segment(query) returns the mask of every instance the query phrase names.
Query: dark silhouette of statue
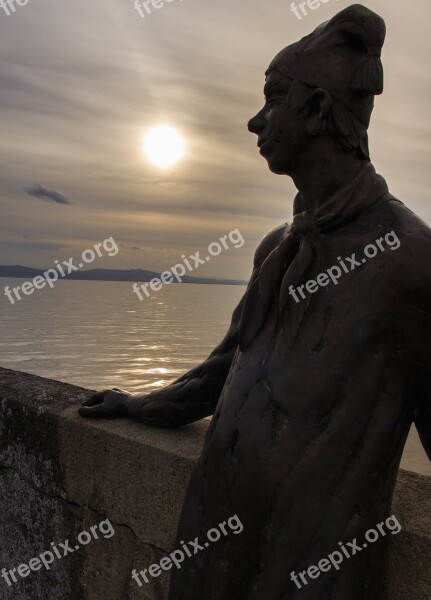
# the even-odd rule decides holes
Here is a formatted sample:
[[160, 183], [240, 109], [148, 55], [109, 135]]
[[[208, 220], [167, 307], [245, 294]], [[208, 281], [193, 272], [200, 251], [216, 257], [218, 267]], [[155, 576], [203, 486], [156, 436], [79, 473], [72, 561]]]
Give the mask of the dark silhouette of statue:
[[[169, 600], [379, 600], [387, 535], [364, 548], [364, 534], [389, 517], [392, 497], [403, 448], [413, 421], [426, 451], [431, 458], [431, 229], [390, 193], [384, 179], [376, 173], [370, 161], [367, 133], [375, 95], [383, 91], [383, 71], [380, 57], [385, 35], [385, 21], [363, 6], [354, 4], [317, 28], [313, 33], [277, 54], [266, 73], [265, 106], [247, 125], [258, 137], [260, 152], [274, 173], [291, 176], [297, 188], [293, 222], [268, 233], [256, 251], [250, 284], [234, 313], [226, 337], [205, 362], [162, 390], [138, 397], [116, 389], [96, 393], [79, 411], [85, 417], [127, 417], [160, 427], [180, 427], [214, 413], [203, 449], [187, 491], [177, 540], [206, 539], [207, 531], [237, 514], [245, 528], [241, 534], [223, 537], [173, 571]], [[295, 577], [356, 538], [360, 548], [341, 565], [297, 585]]]

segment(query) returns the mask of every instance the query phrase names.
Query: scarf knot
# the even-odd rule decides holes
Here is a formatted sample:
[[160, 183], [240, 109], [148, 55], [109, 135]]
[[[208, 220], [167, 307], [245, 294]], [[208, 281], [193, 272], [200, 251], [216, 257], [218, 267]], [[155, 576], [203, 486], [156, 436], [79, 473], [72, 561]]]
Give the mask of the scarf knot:
[[294, 215], [293, 220], [292, 229], [293, 233], [297, 232], [301, 234], [306, 234], [311, 233], [315, 237], [320, 237], [320, 232], [318, 227], [315, 222], [313, 213], [308, 210], [304, 211]]

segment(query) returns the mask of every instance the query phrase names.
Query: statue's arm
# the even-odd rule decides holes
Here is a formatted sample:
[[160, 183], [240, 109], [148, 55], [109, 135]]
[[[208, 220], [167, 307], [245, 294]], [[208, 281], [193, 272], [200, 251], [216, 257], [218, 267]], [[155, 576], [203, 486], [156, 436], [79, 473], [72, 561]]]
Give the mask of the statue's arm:
[[416, 373], [414, 385], [416, 388], [414, 422], [425, 451], [431, 461], [431, 280], [429, 280], [429, 297], [427, 303], [415, 308], [417, 325], [414, 337], [414, 350], [411, 354], [415, 364], [414, 372]]
[[215, 348], [204, 362], [164, 388], [154, 391], [147, 395], [131, 397], [127, 403], [127, 416], [132, 419], [159, 426], [168, 427], [178, 427], [196, 421], [213, 414], [230, 369], [238, 344], [238, 332], [244, 298], [243, 297], [233, 313], [229, 330], [220, 344]]
[[397, 275], [402, 291], [406, 293], [405, 299], [406, 311], [400, 320], [405, 332], [406, 360], [409, 364], [411, 379], [412, 400], [414, 408], [414, 422], [425, 451], [431, 461], [431, 274], [429, 270], [429, 266], [431, 259], [431, 229], [424, 228], [417, 232], [409, 233], [408, 246], [409, 251], [399, 266]]
[[431, 398], [428, 391], [428, 398], [427, 402], [419, 403], [419, 407], [417, 409], [415, 417], [415, 424], [425, 451], [431, 462]]
[[[144, 395], [133, 395], [119, 389], [105, 390], [94, 394], [79, 410], [80, 416], [99, 418], [111, 418], [124, 417], [161, 427], [180, 427], [213, 414], [216, 407], [238, 347], [239, 329], [245, 294], [233, 313], [229, 329], [225, 337], [204, 362], [164, 388]], [[249, 285], [253, 282], [263, 261], [279, 242], [285, 225], [267, 235], [260, 244], [255, 255], [253, 273]]]
[[90, 399], [85, 402], [79, 410], [80, 416], [98, 418], [110, 418], [125, 417], [150, 424], [165, 427], [179, 427], [213, 414], [231, 366], [238, 344], [238, 334], [244, 296], [233, 313], [229, 330], [220, 344], [215, 348], [204, 362], [188, 372], [166, 387], [147, 394], [132, 394], [116, 388], [95, 393]]

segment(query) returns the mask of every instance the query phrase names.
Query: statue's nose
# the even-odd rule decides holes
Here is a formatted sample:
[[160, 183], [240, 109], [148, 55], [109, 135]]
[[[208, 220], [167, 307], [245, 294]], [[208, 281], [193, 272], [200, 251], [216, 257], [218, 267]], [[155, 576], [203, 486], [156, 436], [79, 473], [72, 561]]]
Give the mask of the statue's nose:
[[258, 134], [261, 132], [264, 126], [264, 122], [262, 116], [262, 111], [260, 111], [260, 112], [250, 119], [248, 123], [248, 129], [251, 133]]

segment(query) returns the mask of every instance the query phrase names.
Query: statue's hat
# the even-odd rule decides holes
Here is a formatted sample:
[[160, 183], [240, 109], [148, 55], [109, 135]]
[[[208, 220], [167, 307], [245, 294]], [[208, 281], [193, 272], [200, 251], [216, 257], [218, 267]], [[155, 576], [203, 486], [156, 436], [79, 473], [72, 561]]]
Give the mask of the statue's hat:
[[281, 51], [273, 60], [267, 72], [275, 70], [292, 79], [313, 87], [324, 88], [347, 107], [365, 126], [369, 125], [375, 95], [383, 93], [383, 68], [381, 60], [381, 53], [385, 38], [386, 29], [384, 20], [378, 15], [362, 5], [356, 4], [341, 11], [330, 20], [322, 24], [309, 35]]

